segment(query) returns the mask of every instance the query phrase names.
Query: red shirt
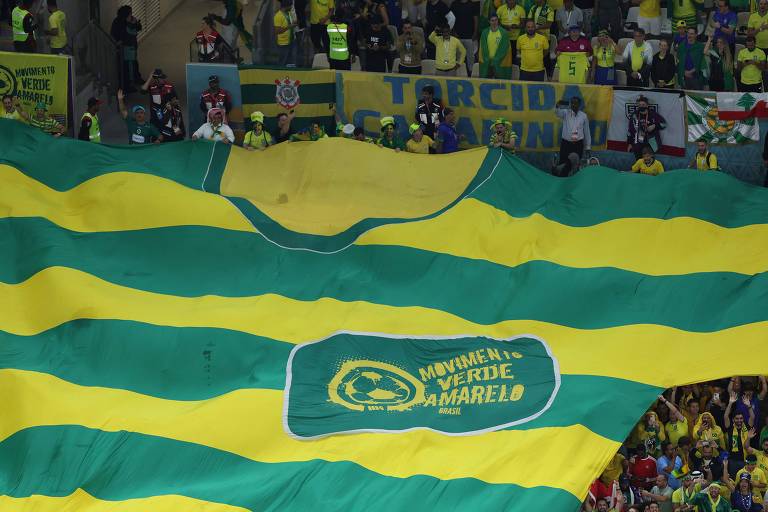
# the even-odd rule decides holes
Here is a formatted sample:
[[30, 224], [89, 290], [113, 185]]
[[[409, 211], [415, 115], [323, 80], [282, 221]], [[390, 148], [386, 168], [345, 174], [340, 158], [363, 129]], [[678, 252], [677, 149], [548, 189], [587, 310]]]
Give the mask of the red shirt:
[[557, 52], [584, 52], [591, 56], [592, 54], [592, 49], [590, 41], [582, 36], [574, 42], [570, 37], [566, 37], [558, 42], [556, 49]]
[[650, 478], [654, 479], [657, 475], [657, 467], [655, 458], [647, 455], [643, 460], [636, 457], [634, 463], [630, 462], [629, 464], [628, 471], [631, 476], [631, 484], [639, 488], [649, 490], [655, 485], [655, 479], [647, 482], [645, 480]]

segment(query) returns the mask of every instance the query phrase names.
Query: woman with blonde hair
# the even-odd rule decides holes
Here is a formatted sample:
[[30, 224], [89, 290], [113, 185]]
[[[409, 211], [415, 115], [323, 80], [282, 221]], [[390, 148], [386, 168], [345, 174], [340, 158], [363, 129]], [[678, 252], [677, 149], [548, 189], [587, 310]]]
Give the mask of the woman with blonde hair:
[[712, 41], [712, 36], [709, 36], [704, 49], [704, 55], [709, 58], [710, 78], [709, 86], [711, 91], [734, 91], [735, 87], [733, 57], [728, 42], [722, 37], [718, 37], [713, 48]]
[[696, 422], [693, 431], [693, 436], [697, 444], [701, 441], [708, 441], [717, 445], [721, 450], [725, 448], [725, 441], [723, 431], [715, 422], [713, 415], [709, 412], [703, 412]]

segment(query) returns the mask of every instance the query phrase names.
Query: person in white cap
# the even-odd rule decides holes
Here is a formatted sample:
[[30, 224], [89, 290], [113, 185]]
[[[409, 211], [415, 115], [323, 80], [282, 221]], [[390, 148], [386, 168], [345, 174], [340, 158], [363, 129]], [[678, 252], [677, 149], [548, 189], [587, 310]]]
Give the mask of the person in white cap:
[[208, 121], [202, 125], [198, 129], [192, 136], [192, 140], [204, 139], [227, 144], [233, 143], [235, 139], [234, 134], [230, 127], [224, 123], [224, 113], [222, 109], [217, 108], [213, 108], [209, 110], [207, 117]]
[[261, 111], [256, 111], [250, 114], [250, 118], [253, 124], [253, 128], [245, 134], [243, 142], [243, 147], [250, 151], [257, 150], [263, 150], [270, 146], [275, 144], [273, 137], [265, 130], [263, 125], [264, 119], [264, 115]]

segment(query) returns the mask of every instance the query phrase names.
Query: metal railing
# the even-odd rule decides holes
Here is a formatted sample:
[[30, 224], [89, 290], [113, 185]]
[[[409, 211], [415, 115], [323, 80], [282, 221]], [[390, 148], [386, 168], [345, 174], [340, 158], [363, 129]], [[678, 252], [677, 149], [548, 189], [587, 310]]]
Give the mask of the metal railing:
[[104, 88], [110, 96], [114, 95], [122, 82], [122, 75], [123, 69], [120, 49], [108, 33], [101, 28], [95, 21], [91, 21], [83, 27], [72, 37], [71, 43], [75, 67], [75, 83], [77, 92], [83, 90], [89, 83], [93, 83], [98, 93]]

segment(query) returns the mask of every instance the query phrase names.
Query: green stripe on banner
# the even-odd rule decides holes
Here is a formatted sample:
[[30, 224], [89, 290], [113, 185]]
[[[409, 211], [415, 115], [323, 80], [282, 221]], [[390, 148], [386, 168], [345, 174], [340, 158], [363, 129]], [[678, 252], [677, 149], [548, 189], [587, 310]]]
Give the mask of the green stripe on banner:
[[[629, 217], [666, 219], [680, 217], [693, 217], [725, 227], [738, 227], [747, 225], [768, 223], [768, 189], [745, 183], [725, 173], [704, 173], [694, 170], [678, 170], [653, 177], [631, 173], [623, 173], [604, 167], [587, 167], [568, 179], [562, 179], [540, 171], [512, 155], [504, 154], [504, 161], [489, 182], [470, 195], [516, 217], [526, 217], [536, 212], [552, 220], [571, 226], [589, 226], [616, 219]], [[486, 160], [498, 158], [499, 149], [489, 150]]]
[[[307, 302], [327, 296], [342, 301], [363, 301], [399, 307], [420, 306], [448, 312], [477, 323], [486, 324], [515, 319], [538, 320], [587, 330], [633, 324], [659, 324], [695, 332], [709, 332], [768, 319], [765, 305], [768, 274], [748, 275], [718, 272], [665, 276], [651, 276], [613, 268], [575, 269], [544, 261], [532, 261], [512, 268], [489, 262], [397, 246], [352, 246], [332, 257], [307, 251], [285, 251], [251, 233], [196, 226], [186, 226], [111, 233], [75, 233], [53, 226], [48, 220], [36, 219], [5, 219], [0, 222], [0, 282], [20, 283], [46, 267], [61, 266], [78, 269], [118, 285], [164, 294], [192, 297], [210, 294], [234, 297], [272, 293]], [[466, 290], [483, 291], [467, 301]], [[726, 313], [722, 304], [730, 304]]]
[[[76, 320], [34, 336], [17, 336], [0, 331], [0, 368], [12, 368], [47, 373], [78, 385], [122, 389], [170, 400], [205, 400], [239, 389], [270, 389], [282, 391], [285, 385], [285, 368], [292, 344], [222, 329], [196, 328], [177, 328], [114, 320]], [[551, 407], [540, 418], [512, 428], [518, 430], [574, 425], [574, 417], [583, 425], [601, 436], [620, 442], [634, 422], [623, 423], [604, 413], [606, 409], [619, 408], [634, 410], [637, 418], [663, 389], [637, 382], [615, 378], [583, 375], [562, 375], [560, 390]], [[585, 405], [594, 403], [595, 389], [602, 389], [599, 406]]]
[[700, 115], [696, 113], [691, 110], [687, 110], [687, 121], [690, 129], [690, 125], [702, 125], [703, 121], [701, 115]]
[[419, 475], [403, 479], [381, 475], [350, 462], [328, 462], [317, 460], [302, 462], [262, 463], [201, 445], [130, 432], [104, 432], [77, 426], [49, 426], [30, 428], [17, 433], [0, 443], [0, 493], [15, 497], [26, 497], [36, 494], [51, 496], [66, 496], [80, 488], [99, 499], [113, 501], [172, 494], [241, 507], [257, 511], [338, 509], [388, 512], [395, 510], [537, 510], [538, 504], [546, 503], [550, 510], [565, 511], [576, 510], [580, 503], [573, 495], [560, 489], [541, 487], [529, 489], [510, 484], [489, 484], [470, 478], [445, 480]]
[[[244, 105], [275, 104], [276, 87], [275, 84], [241, 84], [242, 102]], [[310, 104], [329, 103], [334, 102], [336, 86], [334, 81], [322, 84], [302, 84], [300, 87], [300, 96], [302, 104]]]
[[31, 177], [58, 191], [68, 190], [94, 177], [115, 172], [127, 171], [154, 175], [175, 181], [198, 191], [209, 166], [225, 168], [231, 147], [224, 144], [215, 144], [204, 141], [186, 141], [169, 144], [152, 145], [114, 146], [77, 142], [67, 139], [54, 139], [38, 130], [18, 129], [18, 121], [0, 119], [0, 163], [11, 165]]

